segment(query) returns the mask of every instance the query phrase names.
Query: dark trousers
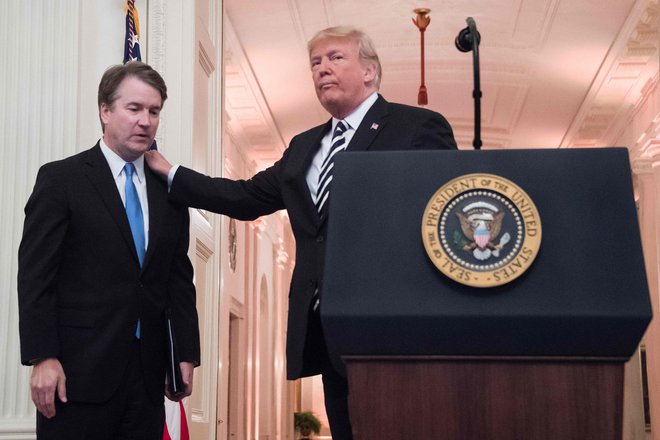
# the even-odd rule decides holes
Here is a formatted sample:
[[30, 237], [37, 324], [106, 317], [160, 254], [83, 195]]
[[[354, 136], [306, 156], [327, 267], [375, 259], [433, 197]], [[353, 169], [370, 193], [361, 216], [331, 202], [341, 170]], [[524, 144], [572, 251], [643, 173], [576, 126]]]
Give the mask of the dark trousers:
[[333, 440], [353, 440], [352, 428], [349, 416], [348, 401], [348, 396], [349, 392], [346, 378], [342, 376], [331, 367], [330, 369], [322, 374], [326, 412], [330, 425], [331, 432]]
[[347, 379], [334, 368], [330, 360], [327, 349], [325, 345], [325, 341], [318, 312], [311, 311], [309, 319], [309, 332], [308, 336], [314, 343], [313, 354], [306, 351], [306, 355], [312, 355], [318, 358], [321, 367], [326, 411], [333, 440], [352, 440], [353, 438], [348, 406], [348, 398], [349, 392]]
[[151, 401], [146, 393], [140, 361], [139, 343], [137, 339], [123, 379], [115, 394], [109, 401], [101, 403], [69, 402], [63, 403], [56, 398], [56, 414], [51, 420], [37, 413], [37, 439], [42, 440], [64, 439], [69, 440], [162, 440], [165, 416], [163, 403], [156, 405]]

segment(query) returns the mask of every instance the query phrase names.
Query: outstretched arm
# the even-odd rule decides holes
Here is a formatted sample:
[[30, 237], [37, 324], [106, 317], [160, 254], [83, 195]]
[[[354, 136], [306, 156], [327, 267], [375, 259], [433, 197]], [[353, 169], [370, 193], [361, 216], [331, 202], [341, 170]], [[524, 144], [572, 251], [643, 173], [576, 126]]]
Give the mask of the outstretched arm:
[[[281, 190], [281, 169], [289, 150], [286, 150], [283, 157], [270, 167], [247, 180], [235, 180], [224, 178], [207, 176], [180, 165], [176, 170], [170, 185], [170, 200], [183, 205], [198, 208], [225, 215], [241, 220], [252, 220], [285, 208]], [[144, 153], [148, 166], [163, 177], [167, 177], [173, 167], [162, 154], [156, 151]]]

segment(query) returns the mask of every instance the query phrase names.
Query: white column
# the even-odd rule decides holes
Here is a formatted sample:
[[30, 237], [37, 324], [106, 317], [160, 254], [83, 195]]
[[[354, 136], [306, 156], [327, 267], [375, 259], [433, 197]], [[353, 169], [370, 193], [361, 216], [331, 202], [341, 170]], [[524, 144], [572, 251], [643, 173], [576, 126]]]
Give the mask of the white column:
[[143, 36], [147, 37], [148, 49], [142, 51], [143, 59], [162, 75], [168, 87], [168, 97], [161, 116], [157, 139], [159, 150], [163, 152], [171, 162], [190, 166], [192, 162], [194, 69], [196, 63], [197, 47], [195, 37], [195, 8], [192, 1], [184, 1], [148, 0], [148, 7], [139, 11], [148, 10], [148, 21], [143, 20], [142, 29]]
[[[651, 419], [652, 425], [657, 424], [660, 416], [660, 396], [657, 392], [660, 381], [660, 336], [657, 317], [660, 313], [659, 277], [660, 269], [659, 251], [660, 247], [660, 228], [658, 224], [658, 195], [660, 191], [660, 157], [646, 157], [634, 160], [632, 165], [636, 181], [636, 192], [638, 196], [638, 208], [640, 229], [642, 240], [651, 301], [655, 318], [651, 323], [645, 335], [644, 341], [646, 346], [648, 381]], [[656, 434], [653, 438], [657, 440], [660, 436]], [[653, 425], [653, 432], [657, 431]]]

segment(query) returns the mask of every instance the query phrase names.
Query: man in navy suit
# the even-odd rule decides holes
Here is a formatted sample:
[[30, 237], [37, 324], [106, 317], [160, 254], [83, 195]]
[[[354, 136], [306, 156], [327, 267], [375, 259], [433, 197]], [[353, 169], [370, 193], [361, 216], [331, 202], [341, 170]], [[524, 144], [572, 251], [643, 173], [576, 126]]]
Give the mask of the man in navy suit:
[[145, 165], [143, 155], [153, 143], [167, 91], [163, 78], [147, 64], [132, 62], [110, 68], [103, 74], [98, 91], [98, 104], [103, 136], [93, 148], [63, 160], [44, 165], [39, 171], [34, 189], [25, 208], [26, 217], [19, 252], [18, 291], [22, 364], [33, 365], [31, 381], [32, 399], [37, 409], [37, 434], [39, 439], [115, 439], [134, 438], [160, 440], [163, 432], [166, 359], [166, 310], [170, 309], [180, 348], [181, 368], [185, 390], [184, 394], [170, 397], [177, 400], [191, 393], [193, 368], [199, 364], [200, 350], [192, 266], [187, 256], [189, 240], [189, 219], [186, 207], [169, 202], [166, 184]]
[[322, 292], [321, 286], [328, 201], [330, 196], [333, 156], [345, 149], [352, 151], [364, 150], [371, 151], [429, 149], [455, 149], [456, 145], [450, 125], [440, 114], [428, 110], [387, 102], [378, 92], [381, 76], [381, 66], [372, 41], [362, 32], [354, 28], [336, 27], [323, 30], [311, 39], [308, 46], [313, 81], [319, 101], [333, 117], [326, 123], [295, 136], [281, 158], [272, 166], [249, 179], [236, 181], [220, 178], [210, 178], [183, 167], [173, 167], [158, 153], [147, 153], [147, 161], [154, 170], [169, 178], [171, 200], [248, 221], [281, 209], [287, 209], [296, 241], [296, 261], [290, 289], [287, 341], [287, 376], [290, 380], [322, 373], [326, 407], [334, 440], [352, 439], [347, 400], [349, 388], [340, 366], [334, 367], [327, 349], [319, 317], [319, 297]]

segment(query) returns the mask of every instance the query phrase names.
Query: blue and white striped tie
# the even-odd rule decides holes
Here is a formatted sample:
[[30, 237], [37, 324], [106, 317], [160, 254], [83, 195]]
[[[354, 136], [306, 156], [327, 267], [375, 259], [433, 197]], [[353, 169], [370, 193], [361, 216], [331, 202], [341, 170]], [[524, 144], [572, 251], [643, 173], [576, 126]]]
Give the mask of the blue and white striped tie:
[[346, 149], [346, 140], [344, 136], [348, 124], [343, 121], [339, 121], [336, 126], [332, 138], [330, 151], [322, 163], [321, 170], [319, 177], [319, 185], [315, 204], [320, 217], [323, 221], [328, 215], [328, 202], [330, 190], [330, 186], [333, 176], [332, 170], [334, 165], [334, 159], [337, 153]]

